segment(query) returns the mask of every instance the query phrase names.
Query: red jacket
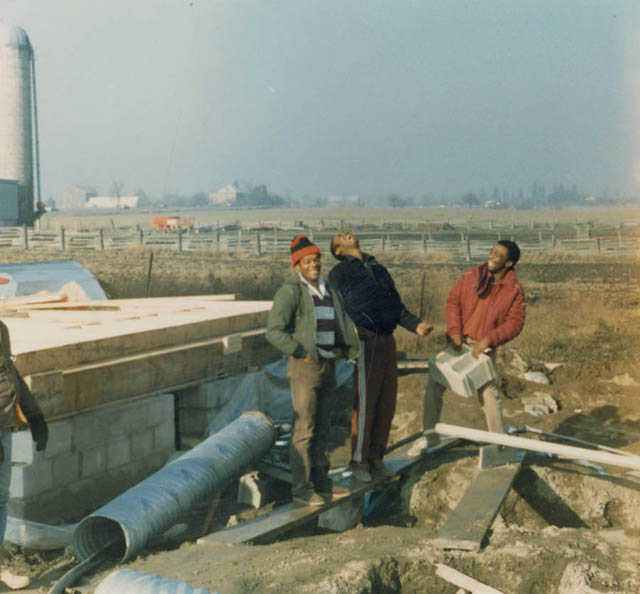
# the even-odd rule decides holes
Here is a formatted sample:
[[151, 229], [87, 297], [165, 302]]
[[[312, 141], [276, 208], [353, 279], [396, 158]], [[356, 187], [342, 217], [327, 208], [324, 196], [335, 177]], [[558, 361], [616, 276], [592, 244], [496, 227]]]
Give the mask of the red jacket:
[[[490, 345], [494, 347], [505, 343], [516, 337], [524, 327], [525, 315], [525, 299], [523, 289], [517, 280], [515, 270], [511, 269], [504, 276], [501, 284], [496, 285], [497, 291], [495, 295], [491, 296], [485, 319], [483, 336], [489, 339]], [[449, 293], [445, 307], [445, 317], [448, 335], [463, 334], [462, 328], [473, 312], [478, 302], [480, 294], [486, 289], [489, 278], [486, 262], [476, 267], [465, 271], [459, 280]]]

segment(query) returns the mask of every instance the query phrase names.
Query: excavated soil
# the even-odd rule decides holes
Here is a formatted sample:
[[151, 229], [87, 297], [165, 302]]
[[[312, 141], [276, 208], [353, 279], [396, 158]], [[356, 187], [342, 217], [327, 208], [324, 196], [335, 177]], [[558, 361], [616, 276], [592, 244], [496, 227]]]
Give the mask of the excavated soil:
[[[197, 545], [194, 540], [201, 534], [262, 513], [237, 504], [232, 486], [215, 502], [205, 502], [180, 521], [162, 542], [154, 543], [125, 566], [226, 594], [273, 593], [381, 594], [456, 593], [459, 589], [436, 575], [436, 564], [443, 563], [506, 594], [640, 593], [640, 473], [623, 468], [529, 453], [479, 552], [444, 551], [434, 546], [434, 537], [478, 473], [478, 444], [466, 443], [427, 457], [379, 497], [360, 525], [341, 533], [331, 533], [312, 523], [265, 545]], [[607, 295], [610, 310], [602, 336], [596, 331], [589, 344], [575, 344], [571, 357], [539, 357], [540, 347], [524, 336], [502, 350], [500, 363], [505, 423], [514, 428], [532, 427], [640, 454], [640, 369], [637, 362], [640, 343], [637, 322], [638, 288], [630, 267], [565, 270], [542, 265], [523, 271], [523, 282], [532, 296], [530, 320], [536, 320], [535, 309], [583, 287], [587, 295]], [[391, 437], [392, 443], [420, 429], [422, 397], [427, 376], [419, 370], [400, 375], [398, 406]], [[47, 590], [74, 561], [61, 551], [44, 554], [10, 548], [12, 565], [34, 576], [37, 587]], [[477, 401], [447, 393], [442, 422], [483, 429], [486, 423]], [[346, 391], [335, 414], [332, 435], [332, 464], [339, 465], [348, 461], [348, 395]], [[79, 592], [92, 592], [103, 578], [118, 566], [108, 560], [77, 586]], [[551, 383], [544, 386], [520, 377], [526, 371], [545, 371]], [[528, 411], [532, 402], [551, 406], [536, 416]], [[282, 485], [274, 504], [288, 501], [288, 488]], [[618, 328], [606, 324], [617, 315], [625, 322]], [[415, 337], [399, 336], [399, 344], [413, 344]], [[567, 331], [559, 326], [556, 335], [548, 335], [549, 343]], [[544, 363], [561, 363], [549, 372]], [[433, 339], [431, 355], [437, 350], [438, 338]]]

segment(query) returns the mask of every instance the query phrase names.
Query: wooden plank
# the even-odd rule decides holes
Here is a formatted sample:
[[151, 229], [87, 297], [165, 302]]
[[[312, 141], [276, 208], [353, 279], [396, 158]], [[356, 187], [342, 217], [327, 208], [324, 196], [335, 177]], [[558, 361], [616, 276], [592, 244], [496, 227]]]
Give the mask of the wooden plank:
[[438, 423], [434, 429], [440, 434], [454, 436], [478, 442], [499, 444], [519, 449], [550, 453], [566, 459], [572, 459], [585, 460], [629, 468], [640, 469], [640, 456], [614, 454], [610, 453], [526, 438], [518, 437], [501, 433], [497, 433]]
[[397, 367], [399, 370], [412, 369], [419, 369], [428, 370], [429, 366], [429, 361], [423, 360], [406, 360], [397, 362]]
[[[347, 477], [333, 478], [338, 487], [349, 490], [347, 493], [337, 495], [329, 502], [322, 506], [315, 507], [292, 503], [281, 506], [265, 514], [198, 539], [196, 543], [205, 545], [215, 543], [237, 544], [251, 542], [264, 542], [293, 529], [315, 518], [322, 513], [348, 500], [363, 494], [370, 490], [382, 487], [386, 484], [398, 479], [399, 475], [407, 471], [423, 460], [423, 456], [411, 457], [407, 454], [408, 447], [385, 457], [385, 465], [395, 471], [396, 476], [389, 479], [380, 478], [370, 483], [361, 483], [354, 480], [351, 475]], [[455, 440], [450, 442], [446, 442], [431, 450], [433, 454], [447, 449], [460, 440]]]
[[437, 575], [447, 581], [474, 594], [503, 594], [502, 592], [478, 581], [444, 564], [439, 563], [435, 565], [437, 566], [436, 575]]
[[57, 369], [64, 369], [83, 363], [91, 363], [166, 347], [264, 328], [269, 307], [263, 304], [238, 306], [241, 302], [218, 302], [216, 309], [221, 305], [229, 306], [216, 311], [206, 311], [200, 316], [188, 315], [186, 322], [181, 316], [168, 314], [150, 318], [123, 321], [117, 324], [92, 325], [85, 330], [62, 331], [57, 323], [52, 329], [41, 319], [36, 320], [5, 318], [5, 322], [10, 330], [16, 366], [24, 376]]
[[242, 335], [242, 350], [225, 356], [223, 337], [161, 349], [57, 371], [24, 376], [39, 401], [47, 418], [57, 418], [71, 413], [94, 408], [99, 405], [154, 393], [168, 392], [235, 374], [246, 369], [255, 358], [273, 360], [269, 351], [264, 351], [263, 329]]
[[473, 551], [480, 550], [484, 538], [500, 508], [511, 486], [521, 467], [522, 463], [496, 467], [480, 471], [442, 527], [433, 542], [435, 546], [446, 549], [457, 549]]

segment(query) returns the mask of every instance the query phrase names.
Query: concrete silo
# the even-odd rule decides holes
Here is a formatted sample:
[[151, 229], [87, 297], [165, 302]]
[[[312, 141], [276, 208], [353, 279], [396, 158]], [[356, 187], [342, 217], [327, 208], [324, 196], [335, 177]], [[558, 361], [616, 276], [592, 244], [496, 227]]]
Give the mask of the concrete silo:
[[32, 225], [34, 217], [34, 162], [35, 96], [34, 55], [32, 47], [26, 32], [21, 28], [0, 21], [0, 182], [0, 225]]

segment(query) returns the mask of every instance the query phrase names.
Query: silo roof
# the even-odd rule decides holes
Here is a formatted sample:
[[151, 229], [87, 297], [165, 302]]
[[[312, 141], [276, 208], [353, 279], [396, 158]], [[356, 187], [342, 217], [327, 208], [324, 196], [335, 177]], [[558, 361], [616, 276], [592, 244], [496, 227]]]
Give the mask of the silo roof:
[[21, 27], [0, 21], [0, 45], [25, 46], [31, 46], [27, 33]]

